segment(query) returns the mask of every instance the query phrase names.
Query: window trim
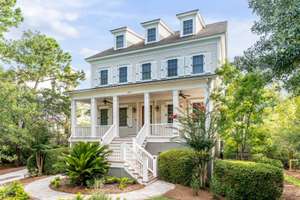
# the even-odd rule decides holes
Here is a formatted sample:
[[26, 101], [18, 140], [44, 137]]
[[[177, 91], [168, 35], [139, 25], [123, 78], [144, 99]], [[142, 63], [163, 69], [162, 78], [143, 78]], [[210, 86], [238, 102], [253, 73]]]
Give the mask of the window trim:
[[[99, 80], [100, 78], [99, 85], [101, 86], [105, 86], [109, 85], [109, 69], [107, 68], [103, 68], [105, 69], [99, 69]], [[102, 71], [107, 71], [107, 83], [106, 84], [102, 84], [101, 82], [102, 80], [101, 75]]]
[[[152, 80], [152, 62], [143, 62], [145, 63], [141, 63], [140, 68], [140, 80], [143, 81], [148, 81]], [[150, 78], [148, 79], [143, 79], [143, 65], [145, 64], [150, 64]]]
[[[123, 66], [119, 66], [118, 69], [118, 84], [124, 84], [128, 83], [128, 65], [121, 65]], [[120, 69], [122, 68], [126, 68], [126, 81], [122, 82], [120, 82]]]
[[[196, 75], [205, 73], [205, 54], [201, 53], [199, 54], [197, 54], [191, 55], [191, 61], [192, 59], [191, 68], [192, 66], [191, 73], [192, 75]], [[195, 56], [203, 56], [203, 61], [202, 72], [196, 73], [194, 73], [194, 65], [193, 61], [195, 60], [193, 60]]]
[[[158, 38], [158, 29], [155, 25], [154, 27], [151, 27], [147, 28], [146, 35], [146, 39], [147, 43], [146, 41], [147, 44], [153, 43], [158, 41], [157, 36]], [[155, 29], [155, 40], [151, 41], [147, 40], [149, 39], [148, 36], [149, 36], [148, 33], [150, 32], [147, 32], [151, 29]]]
[[[125, 34], [118, 34], [120, 35], [116, 35], [115, 38], [115, 49], [119, 49], [126, 48], [125, 45]], [[123, 42], [122, 47], [118, 47], [117, 43], [117, 39], [119, 36], [123, 36]]]
[[[181, 30], [182, 28], [181, 33], [181, 35], [182, 37], [187, 36], [193, 35], [194, 34], [195, 26], [195, 19], [193, 18], [187, 18], [185, 19], [182, 20]], [[190, 21], [188, 20], [192, 20], [192, 32], [190, 33], [184, 34], [184, 22], [186, 21]]]
[[[166, 78], [175, 78], [179, 76], [179, 68], [178, 63], [179, 65], [178, 60], [179, 62], [179, 57], [174, 57], [166, 59]], [[169, 70], [168, 61], [171, 60], [177, 60], [177, 69], [176, 76], [169, 76], [169, 72], [168, 68]]]

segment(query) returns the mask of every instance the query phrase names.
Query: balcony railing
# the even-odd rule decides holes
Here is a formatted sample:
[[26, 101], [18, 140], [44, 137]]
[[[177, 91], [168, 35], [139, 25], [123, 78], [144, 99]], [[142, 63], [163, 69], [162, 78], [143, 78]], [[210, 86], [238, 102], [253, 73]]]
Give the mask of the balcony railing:
[[102, 138], [104, 135], [109, 129], [112, 125], [97, 125], [96, 128], [96, 135], [94, 136], [92, 135], [91, 126], [79, 126], [75, 127], [75, 133], [73, 133], [72, 137], [75, 138]]
[[156, 137], [172, 137], [178, 135], [177, 131], [174, 127], [173, 123], [161, 123], [159, 124], [151, 124], [150, 126], [151, 128], [150, 135]]

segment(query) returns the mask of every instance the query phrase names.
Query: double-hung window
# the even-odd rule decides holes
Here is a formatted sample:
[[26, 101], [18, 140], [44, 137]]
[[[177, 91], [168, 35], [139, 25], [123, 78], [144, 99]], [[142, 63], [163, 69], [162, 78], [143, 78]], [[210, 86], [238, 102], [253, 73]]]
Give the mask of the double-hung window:
[[125, 47], [124, 46], [124, 35], [119, 35], [117, 36], [116, 37], [116, 47], [117, 49]]
[[170, 59], [172, 60], [168, 60], [167, 63], [167, 67], [168, 77], [170, 77], [177, 76], [178, 74], [178, 65], [177, 67], [178, 63], [178, 60], [176, 59]]
[[108, 125], [108, 109], [101, 109], [100, 112], [100, 125]]
[[107, 85], [108, 83], [108, 70], [101, 70], [100, 73], [100, 85]]
[[202, 73], [203, 73], [204, 57], [203, 55], [195, 55], [197, 56], [193, 56], [192, 59], [193, 65], [192, 63], [193, 69], [193, 74]]
[[142, 80], [147, 80], [151, 79], [151, 63], [146, 63], [142, 64]]
[[151, 28], [147, 30], [147, 42], [152, 42], [156, 41], [156, 28]]
[[127, 126], [127, 108], [120, 108], [119, 111], [119, 126]]
[[120, 67], [119, 70], [119, 83], [126, 83], [127, 81], [127, 67]]
[[183, 35], [188, 35], [193, 33], [193, 19], [191, 19], [183, 21]]

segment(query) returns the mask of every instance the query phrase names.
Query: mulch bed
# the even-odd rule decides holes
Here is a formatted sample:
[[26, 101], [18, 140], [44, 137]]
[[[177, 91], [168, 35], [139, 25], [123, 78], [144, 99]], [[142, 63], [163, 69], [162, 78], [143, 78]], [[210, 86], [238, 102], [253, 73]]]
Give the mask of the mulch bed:
[[18, 180], [18, 182], [19, 182], [25, 186], [26, 185], [37, 180], [44, 179], [42, 178], [47, 178], [47, 176], [45, 175], [43, 176], [38, 176], [32, 177], [28, 177]]
[[17, 171], [24, 169], [26, 168], [24, 166], [20, 167], [5, 166], [1, 166], [0, 169], [0, 175], [1, 175]]
[[102, 188], [96, 189], [88, 188], [84, 186], [76, 186], [68, 184], [68, 182], [66, 178], [61, 180], [61, 186], [58, 188], [52, 187], [54, 186], [49, 185], [50, 188], [57, 191], [75, 194], [79, 193], [84, 194], [91, 194], [96, 192], [100, 192], [108, 194], [117, 194], [125, 192], [128, 192], [140, 189], [144, 187], [143, 185], [137, 184], [128, 184], [128, 186], [122, 190], [118, 188], [118, 184], [106, 184], [101, 187]]
[[198, 193], [198, 196], [195, 196], [191, 188], [180, 185], [177, 184], [173, 190], [171, 190], [164, 194], [165, 197], [176, 200], [207, 200], [214, 199], [212, 194], [209, 192], [204, 190], [200, 190]]

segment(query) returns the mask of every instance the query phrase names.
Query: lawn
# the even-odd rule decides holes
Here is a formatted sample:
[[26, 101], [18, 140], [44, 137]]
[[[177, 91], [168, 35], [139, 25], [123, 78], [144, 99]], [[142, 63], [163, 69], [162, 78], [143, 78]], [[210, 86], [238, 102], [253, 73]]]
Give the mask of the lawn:
[[284, 177], [285, 181], [296, 186], [300, 187], [300, 179], [293, 177], [294, 176], [285, 175]]

